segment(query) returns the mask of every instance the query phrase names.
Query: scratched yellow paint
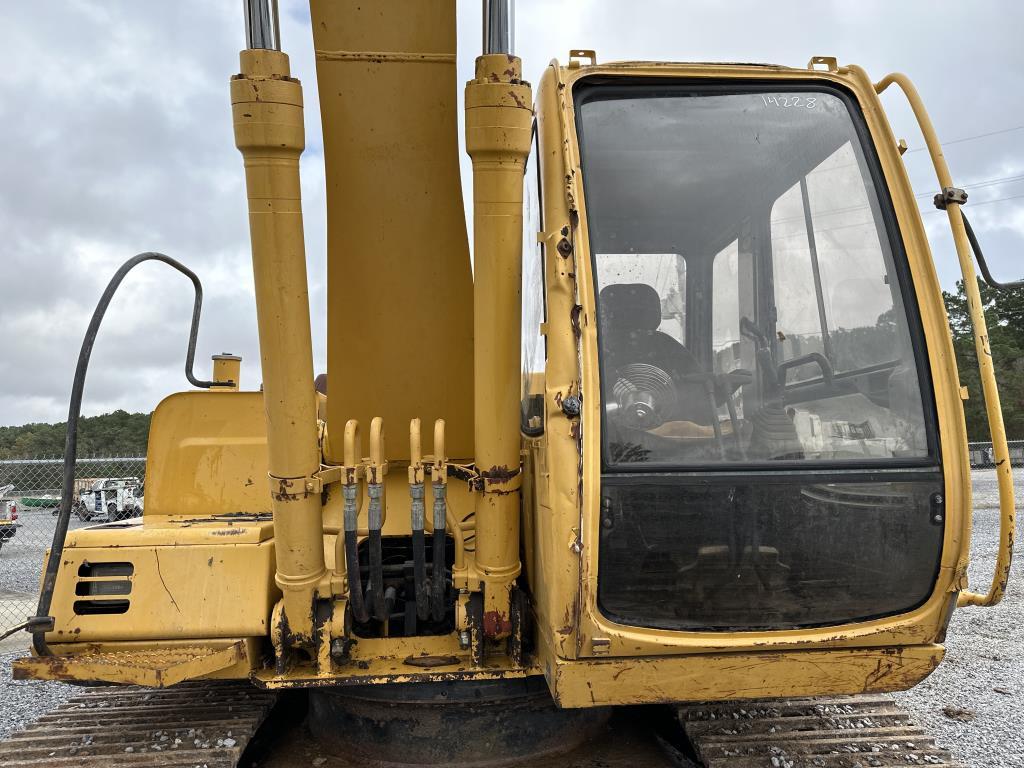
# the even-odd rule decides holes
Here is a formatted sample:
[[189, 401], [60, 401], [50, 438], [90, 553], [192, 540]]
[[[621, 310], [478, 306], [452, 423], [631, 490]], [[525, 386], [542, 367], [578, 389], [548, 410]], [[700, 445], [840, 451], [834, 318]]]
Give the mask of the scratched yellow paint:
[[[450, 501], [466, 537], [477, 534], [459, 578], [466, 593], [490, 587], [488, 608], [507, 612], [507, 588], [519, 570], [520, 534], [535, 621], [536, 655], [519, 668], [494, 644], [484, 666], [474, 666], [458, 636], [361, 639], [342, 664], [324, 652], [323, 641], [343, 635], [346, 576], [335, 556], [335, 537], [341, 520], [335, 467], [342, 460], [327, 450], [321, 472], [309, 475], [314, 498], [325, 501], [317, 519], [288, 522], [309, 539], [311, 525], [328, 576], [304, 584], [335, 604], [335, 614], [324, 626], [319, 654], [283, 673], [262, 664], [260, 650], [285, 640], [270, 630], [279, 598], [281, 530], [266, 520], [199, 522], [204, 512], [269, 512], [267, 428], [259, 421], [264, 403], [257, 393], [176, 395], [155, 416], [150, 452], [153, 504], [147, 504], [143, 525], [116, 532], [82, 531], [72, 534], [54, 601], [57, 629], [47, 637], [63, 653], [59, 679], [97, 679], [97, 665], [81, 657], [87, 646], [92, 652], [179, 649], [183, 643], [211, 649], [211, 656], [228, 638], [245, 642], [246, 652], [216, 671], [195, 667], [189, 673], [251, 678], [268, 688], [544, 675], [556, 700], [566, 708], [698, 699], [861, 693], [909, 688], [933, 670], [943, 657], [943, 634], [958, 594], [965, 586], [970, 520], [970, 476], [957, 368], [936, 274], [916, 200], [875, 86], [860, 68], [819, 57], [812, 68], [652, 63], [552, 63], [536, 85], [535, 110], [545, 231], [538, 234], [546, 249], [547, 369], [538, 383], [544, 393], [546, 433], [523, 440], [503, 422], [481, 421], [494, 414], [465, 388], [473, 355], [467, 353], [468, 298], [463, 221], [450, 215], [452, 201], [434, 201], [438, 216], [425, 225], [430, 238], [445, 247], [436, 264], [454, 283], [445, 288], [463, 302], [444, 320], [431, 315], [423, 344], [452, 358], [451, 367], [436, 369], [416, 350], [417, 370], [458, 380], [451, 390], [430, 386], [427, 399], [439, 411], [412, 416], [453, 418], [453, 443], [464, 471], [473, 472], [471, 451], [485, 451], [484, 461], [514, 470], [525, 455], [523, 471], [498, 480], [504, 491], [523, 491], [521, 526], [514, 492], [487, 500], [467, 482], [452, 490]], [[942, 435], [947, 523], [936, 587], [924, 605], [902, 615], [837, 627], [772, 632], [677, 632], [615, 625], [596, 610], [601, 428], [594, 298], [585, 201], [574, 117], [573, 85], [591, 77], [661, 78], [828, 83], [844, 89], [861, 105], [898, 218], [929, 352], [929, 371]], [[418, 296], [406, 307], [410, 317], [383, 319], [355, 344], [329, 340], [333, 381], [325, 410], [329, 429], [387, 392], [387, 413], [409, 416], [408, 385], [390, 378], [375, 390], [376, 374], [364, 364], [420, 312], [433, 312], [429, 297]], [[454, 19], [434, 19], [419, 36], [407, 28], [374, 61], [340, 48], [338, 18], [326, 3], [314, 2], [314, 13], [329, 24], [318, 34], [318, 70], [332, 77], [373, 67], [405, 66], [435, 90], [441, 82], [429, 67], [449, 67], [451, 50], [426, 51], [425, 41], [452, 46], [444, 26]], [[480, 175], [493, 215], [476, 219], [477, 259], [495, 259], [482, 283], [510, 281], [520, 243], [513, 181]], [[73, 616], [75, 573], [83, 561], [121, 558], [134, 564], [130, 616]], [[343, 327], [394, 286], [394, 296], [410, 289], [391, 260], [365, 274], [340, 255], [331, 279]], [[528, 124], [518, 81], [509, 95], [495, 92], [495, 121], [503, 126], [475, 139], [510, 154], [504, 175], [521, 173], [522, 133]], [[487, 390], [502, 390], [502, 417], [517, 415], [518, 370], [505, 364], [509, 349], [482, 356]], [[405, 471], [388, 474], [386, 535], [409, 535]], [[331, 142], [350, 142], [337, 152], [360, 150], [360, 129], [335, 103], [324, 118], [337, 130]], [[453, 162], [449, 137], [434, 124], [403, 123], [409, 139], [438, 143], [442, 157]], [[518, 339], [518, 310], [500, 311], [476, 331]], [[567, 418], [558, 406], [567, 396], [586, 392], [580, 421]], [[21, 677], [56, 678], [53, 665], [27, 661], [18, 667]], [[478, 80], [513, 85], [517, 63], [510, 62], [508, 84], [491, 59]], [[317, 557], [289, 552], [298, 573], [315, 574]], [[458, 171], [446, 165], [438, 193], [452, 195]], [[403, 174], [377, 181], [403, 201]], [[375, 248], [371, 232], [361, 228], [356, 242], [363, 251]], [[392, 448], [392, 470], [402, 467], [405, 447]], [[454, 122], [451, 99], [440, 100], [444, 121]], [[488, 97], [474, 90], [467, 105], [478, 110]], [[353, 89], [373, 100], [372, 78]], [[464, 594], [460, 595], [458, 628], [465, 628]], [[388, 234], [413, 249], [408, 232]], [[287, 341], [264, 342], [264, 357]], [[466, 419], [475, 397], [476, 429]], [[388, 353], [388, 367], [406, 346]]]

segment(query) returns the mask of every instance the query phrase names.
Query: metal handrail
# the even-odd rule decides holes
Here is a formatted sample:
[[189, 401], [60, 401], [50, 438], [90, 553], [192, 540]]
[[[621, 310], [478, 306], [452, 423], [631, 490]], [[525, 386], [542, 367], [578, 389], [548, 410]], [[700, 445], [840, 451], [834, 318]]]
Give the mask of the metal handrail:
[[[993, 448], [1000, 500], [1000, 543], [991, 584], [986, 594], [963, 590], [958, 597], [957, 605], [993, 606], [1004, 597], [1012, 560], [1015, 526], [1015, 509], [1013, 483], [1009, 453], [983, 307], [973, 262], [970, 242], [958, 201], [947, 199], [945, 205], [963, 278], [968, 308], [971, 320], [987, 417]], [[904, 93], [920, 126], [942, 190], [952, 189], [954, 185], [939, 142], [928, 113], [913, 83], [902, 73], [891, 73], [873, 86], [879, 95], [895, 83]]]

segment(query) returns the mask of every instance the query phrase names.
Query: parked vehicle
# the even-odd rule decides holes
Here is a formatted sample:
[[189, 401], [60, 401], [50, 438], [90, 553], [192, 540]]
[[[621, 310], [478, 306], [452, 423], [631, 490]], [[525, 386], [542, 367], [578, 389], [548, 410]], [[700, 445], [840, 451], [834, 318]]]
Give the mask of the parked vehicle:
[[26, 496], [21, 498], [21, 503], [24, 508], [33, 507], [47, 509], [57, 509], [60, 505], [61, 498], [52, 494], [45, 494], [40, 496]]
[[79, 498], [73, 504], [73, 510], [81, 520], [87, 521], [104, 517], [111, 522], [132, 518], [142, 513], [142, 485], [137, 477], [126, 478], [107, 478], [95, 480], [91, 488], [80, 492]]
[[2, 549], [3, 544], [12, 538], [21, 524], [16, 522], [18, 518], [17, 504], [16, 500], [1, 498], [8, 495], [14, 488], [13, 484], [0, 487], [0, 549]]

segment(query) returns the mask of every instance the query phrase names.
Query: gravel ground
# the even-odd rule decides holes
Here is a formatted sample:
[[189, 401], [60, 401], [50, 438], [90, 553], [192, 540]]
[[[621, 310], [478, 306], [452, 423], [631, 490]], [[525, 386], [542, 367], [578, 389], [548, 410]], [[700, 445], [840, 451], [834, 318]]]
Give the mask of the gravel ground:
[[3, 715], [0, 719], [0, 738], [3, 738], [26, 723], [53, 709], [75, 694], [83, 692], [81, 688], [57, 682], [15, 681], [11, 680], [11, 663], [16, 659], [26, 654], [23, 650], [0, 655], [0, 707], [3, 711]]
[[[19, 512], [20, 527], [13, 538], [4, 543], [0, 551], [0, 593], [37, 593], [41, 568], [45, 551], [52, 541], [56, 518], [49, 509], [31, 508], [22, 507]], [[71, 530], [97, 523], [85, 523], [73, 515], [69, 526]], [[0, 627], [14, 623], [4, 613], [2, 601], [0, 601]]]
[[[1024, 629], [1024, 557], [1019, 551], [1011, 572], [1009, 592], [1003, 602], [994, 608], [966, 608], [955, 611], [948, 630], [945, 660], [932, 675], [912, 690], [896, 695], [896, 700], [912, 711], [921, 725], [958, 759], [971, 768], [1024, 768], [1024, 656], [1020, 652]], [[998, 497], [994, 470], [975, 470], [973, 474], [975, 507], [970, 580], [974, 591], [985, 591], [992, 577], [998, 542], [999, 519], [997, 505]], [[1014, 471], [1019, 513], [1024, 503], [1024, 467]]]
[[[939, 669], [915, 689], [895, 696], [938, 741], [969, 768], [1024, 768], [1024, 654], [1019, 653], [1024, 623], [1024, 557], [1017, 557], [1012, 573], [1010, 591], [1003, 603], [994, 609], [966, 608], [955, 612], [948, 632], [946, 659]], [[61, 703], [80, 689], [60, 683], [15, 682], [10, 679], [10, 663], [25, 651], [0, 654], [0, 738]], [[33, 593], [37, 587], [42, 554], [52, 535], [53, 520], [48, 511], [28, 513], [22, 539], [4, 546], [0, 556], [0, 592]], [[983, 590], [991, 577], [998, 538], [998, 512], [994, 470], [974, 471], [975, 514], [970, 575], [973, 589]], [[1024, 499], [1024, 467], [1014, 470], [1018, 492]], [[72, 527], [84, 525], [75, 519]], [[6, 618], [0, 609], [0, 624]]]

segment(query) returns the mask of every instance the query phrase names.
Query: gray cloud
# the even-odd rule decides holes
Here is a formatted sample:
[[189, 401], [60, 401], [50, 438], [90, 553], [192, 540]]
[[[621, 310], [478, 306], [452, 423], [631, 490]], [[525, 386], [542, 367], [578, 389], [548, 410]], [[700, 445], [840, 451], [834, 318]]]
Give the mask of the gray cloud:
[[[260, 379], [241, 160], [233, 146], [227, 80], [235, 71], [243, 36], [239, 4], [182, 0], [175, 3], [75, 2], [0, 4], [8, 65], [0, 74], [0, 269], [4, 288], [0, 301], [0, 424], [63, 419], [80, 340], [100, 291], [120, 262], [140, 250], [161, 250], [185, 262], [203, 277], [207, 298], [198, 356], [201, 375], [211, 353], [229, 350], [244, 355], [243, 382], [253, 387]], [[605, 0], [520, 0], [517, 11], [517, 49], [533, 82], [552, 57], [564, 58], [570, 45], [596, 48], [600, 59], [766, 61], [801, 67], [813, 53], [861, 64], [876, 78], [891, 70], [904, 70], [917, 81], [942, 138], [948, 141], [1024, 124], [1015, 41], [1024, 20], [1024, 5], [1004, 3], [945, 4], [938, 8], [933, 2], [785, 3], [640, 0], [628, 3]], [[191, 299], [187, 282], [161, 265], [147, 265], [129, 278], [105, 320], [87, 385], [85, 411], [91, 414], [118, 408], [150, 410], [160, 398], [185, 386], [181, 371]], [[325, 229], [322, 153], [308, 12], [299, 0], [284, 3], [282, 36], [295, 73], [306, 85], [308, 147], [303, 172], [312, 315], [318, 371], [325, 364]], [[947, 156], [959, 184], [1024, 175], [1024, 130], [949, 145]], [[979, 205], [970, 212], [995, 269], [1008, 280], [1023, 271], [1015, 257], [1024, 242], [1023, 198]], [[479, 3], [462, 0], [459, 26], [460, 80], [470, 79], [479, 41]], [[955, 260], [941, 214], [925, 215], [941, 279], [948, 287], [956, 277]], [[897, 134], [921, 146], [913, 119], [896, 93], [884, 97]], [[916, 191], [930, 194], [936, 185], [924, 151], [905, 156]], [[971, 203], [1024, 194], [1024, 181], [978, 187]], [[468, 193], [468, 161], [463, 161], [464, 189]]]

